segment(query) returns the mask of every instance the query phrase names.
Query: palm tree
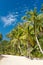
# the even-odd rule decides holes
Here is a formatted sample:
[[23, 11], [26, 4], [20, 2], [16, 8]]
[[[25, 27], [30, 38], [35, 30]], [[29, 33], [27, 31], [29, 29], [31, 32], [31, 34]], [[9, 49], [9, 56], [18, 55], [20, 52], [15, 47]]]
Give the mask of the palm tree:
[[[16, 47], [16, 51], [20, 53], [21, 55], [21, 50], [20, 45], [21, 41], [20, 38], [23, 32], [22, 26], [20, 25], [19, 25], [15, 28], [17, 29], [15, 29], [10, 33], [7, 35], [11, 40], [10, 41], [12, 45], [13, 43], [14, 50]], [[16, 52], [16, 54], [17, 54], [17, 53]]]
[[[10, 38], [10, 42], [13, 46], [14, 47], [14, 50], [16, 48], [16, 51], [17, 51], [16, 53], [18, 52], [19, 53], [20, 52], [21, 55], [22, 55], [23, 51], [22, 49], [24, 49], [25, 48], [26, 52], [27, 53], [27, 51], [28, 51], [28, 54], [31, 53], [34, 50], [34, 47], [36, 47], [38, 45], [39, 49], [40, 49], [40, 51], [43, 54], [43, 52], [40, 45], [40, 46], [39, 39], [41, 39], [40, 35], [41, 36], [40, 33], [42, 33], [43, 32], [43, 12], [40, 14], [40, 13], [37, 13], [36, 7], [33, 11], [32, 10], [28, 12], [26, 12], [26, 16], [23, 17], [23, 18], [26, 22], [23, 23], [18, 25], [17, 27], [10, 32], [7, 36]], [[19, 51], [17, 51], [19, 49]], [[30, 50], [29, 47], [30, 47]], [[38, 38], [40, 38], [38, 39]], [[23, 48], [23, 47], [25, 47]], [[42, 34], [43, 35], [43, 34]], [[43, 39], [43, 38], [42, 38]], [[28, 50], [27, 50], [28, 49]]]
[[[34, 11], [32, 11], [25, 13], [28, 15], [23, 18], [24, 19], [26, 20], [31, 22], [29, 23], [33, 25], [34, 34], [35, 38], [35, 40], [39, 48], [41, 53], [43, 54], [43, 52], [41, 48], [40, 44], [38, 40], [38, 37], [37, 37], [40, 32], [41, 29], [39, 31], [39, 27], [40, 28], [43, 28], [42, 25], [43, 27], [43, 11], [42, 14], [38, 14], [36, 10], [36, 9], [35, 7]], [[32, 30], [31, 29], [31, 31], [32, 31]]]

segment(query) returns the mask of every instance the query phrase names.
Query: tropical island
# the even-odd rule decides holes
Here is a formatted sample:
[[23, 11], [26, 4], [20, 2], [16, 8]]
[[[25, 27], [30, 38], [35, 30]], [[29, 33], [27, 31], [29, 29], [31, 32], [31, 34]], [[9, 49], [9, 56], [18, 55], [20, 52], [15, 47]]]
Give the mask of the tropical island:
[[[0, 36], [0, 54], [4, 54], [13, 55], [23, 56], [35, 58], [34, 57], [42, 58], [41, 57], [43, 58], [43, 49], [42, 51], [43, 47], [43, 6], [42, 6], [40, 14], [39, 11], [38, 13], [36, 8], [33, 9], [35, 10], [28, 11], [26, 12], [26, 16], [24, 16], [23, 15], [22, 20], [26, 20], [24, 21], [26, 22], [20, 23], [14, 28], [13, 29], [11, 32], [6, 35], [6, 37], [10, 39], [11, 40], [3, 40], [2, 37], [3, 37], [1, 33]], [[35, 53], [34, 54], [34, 52], [35, 52]]]
[[[3, 60], [4, 56], [7, 57], [9, 57], [10, 60], [11, 57], [15, 58], [16, 56], [20, 58], [21, 57], [23, 57], [25, 59], [26, 57], [27, 61], [33, 60], [36, 59], [37, 60], [41, 60], [39, 59], [43, 60], [43, 4], [42, 7], [41, 7], [39, 12], [38, 13], [36, 6], [33, 10], [27, 11], [26, 10], [25, 16], [24, 16], [20, 19], [23, 19], [21, 20], [25, 22], [19, 23], [7, 34], [6, 33], [6, 38], [9, 40], [4, 39], [6, 40], [3, 40], [3, 36], [0, 32], [0, 62], [2, 58]], [[9, 56], [7, 56], [7, 55], [8, 55]], [[12, 55], [13, 55], [13, 56], [12, 57]], [[20, 60], [20, 59], [19, 58], [19, 60]], [[29, 60], [29, 59], [30, 59], [31, 60]]]

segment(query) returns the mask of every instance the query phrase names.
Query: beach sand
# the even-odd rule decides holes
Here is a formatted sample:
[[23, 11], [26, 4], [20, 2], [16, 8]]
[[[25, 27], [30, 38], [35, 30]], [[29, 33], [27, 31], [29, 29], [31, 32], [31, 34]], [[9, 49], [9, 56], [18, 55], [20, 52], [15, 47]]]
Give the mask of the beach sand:
[[[35, 60], [37, 59], [32, 60], [22, 56], [18, 56], [8, 55], [2, 55], [0, 56], [1, 60], [0, 58], [0, 65], [43, 65], [43, 60]], [[2, 57], [3, 58], [1, 58], [1, 57]]]

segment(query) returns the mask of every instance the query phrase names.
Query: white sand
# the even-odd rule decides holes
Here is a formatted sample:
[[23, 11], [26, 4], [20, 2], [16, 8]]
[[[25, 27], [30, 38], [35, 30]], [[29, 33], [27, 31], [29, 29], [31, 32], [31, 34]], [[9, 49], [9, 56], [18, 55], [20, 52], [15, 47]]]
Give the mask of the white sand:
[[4, 56], [0, 61], [0, 65], [43, 65], [43, 60], [31, 60], [25, 57], [19, 56], [6, 55], [1, 55]]

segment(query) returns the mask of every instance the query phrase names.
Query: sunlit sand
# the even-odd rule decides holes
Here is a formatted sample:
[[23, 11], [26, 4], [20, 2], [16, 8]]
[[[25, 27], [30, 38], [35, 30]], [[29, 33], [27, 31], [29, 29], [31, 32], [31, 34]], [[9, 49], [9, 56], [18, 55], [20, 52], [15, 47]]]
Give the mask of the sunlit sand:
[[32, 60], [22, 56], [18, 56], [6, 55], [2, 55], [2, 59], [0, 59], [0, 65], [43, 65], [43, 60], [35, 60], [37, 59]]

